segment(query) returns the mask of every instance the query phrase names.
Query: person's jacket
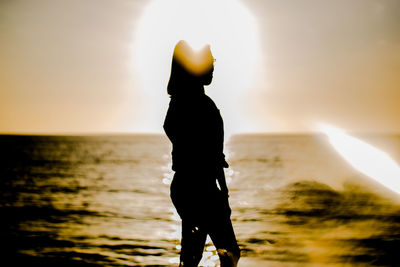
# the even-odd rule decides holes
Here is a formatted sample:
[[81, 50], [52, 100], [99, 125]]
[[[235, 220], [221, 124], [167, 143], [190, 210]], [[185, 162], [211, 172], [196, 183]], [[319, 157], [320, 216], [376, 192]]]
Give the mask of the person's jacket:
[[224, 133], [223, 126], [223, 121], [219, 111], [214, 102], [208, 96], [204, 94], [185, 96], [172, 96], [163, 126], [165, 131], [173, 146], [172, 153], [172, 169], [175, 171], [189, 169], [209, 169], [221, 167], [228, 167], [223, 152]]

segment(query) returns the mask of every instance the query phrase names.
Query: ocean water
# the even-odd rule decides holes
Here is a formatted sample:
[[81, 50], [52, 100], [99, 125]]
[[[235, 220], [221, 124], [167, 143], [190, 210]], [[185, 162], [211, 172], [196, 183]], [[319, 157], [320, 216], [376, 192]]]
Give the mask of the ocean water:
[[[89, 136], [4, 136], [0, 137], [0, 245], [0, 266], [177, 266], [180, 246], [180, 221], [169, 198], [169, 186], [173, 173], [170, 168], [170, 143], [163, 135]], [[352, 168], [331, 148], [325, 137], [316, 135], [243, 135], [230, 137], [225, 148], [230, 168], [225, 171], [229, 184], [233, 223], [242, 253], [238, 266], [400, 266], [400, 197]], [[400, 163], [400, 135], [362, 136], [365, 140], [388, 152], [396, 161]], [[201, 266], [218, 266], [218, 257], [210, 240], [206, 246]], [[192, 166], [194, 171], [202, 166]]]

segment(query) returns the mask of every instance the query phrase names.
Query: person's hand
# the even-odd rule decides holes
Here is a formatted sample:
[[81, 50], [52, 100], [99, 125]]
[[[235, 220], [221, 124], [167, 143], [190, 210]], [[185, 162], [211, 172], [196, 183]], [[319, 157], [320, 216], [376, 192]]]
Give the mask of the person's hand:
[[217, 168], [216, 173], [218, 184], [219, 184], [220, 190], [223, 196], [227, 198], [229, 197], [229, 193], [225, 178], [225, 173], [223, 168]]

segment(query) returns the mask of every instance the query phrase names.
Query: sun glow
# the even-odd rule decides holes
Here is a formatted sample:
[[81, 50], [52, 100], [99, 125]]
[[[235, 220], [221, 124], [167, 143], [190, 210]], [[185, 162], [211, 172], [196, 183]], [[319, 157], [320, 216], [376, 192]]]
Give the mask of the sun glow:
[[386, 187], [400, 194], [400, 167], [389, 155], [367, 143], [349, 135], [338, 129], [327, 125], [321, 125], [320, 128], [328, 137], [331, 144], [339, 153], [346, 160], [355, 168], [362, 173], [372, 178]]
[[237, 108], [242, 106], [239, 101], [243, 95], [254, 83], [254, 73], [258, 66], [260, 55], [259, 43], [256, 23], [253, 17], [246, 7], [238, 0], [152, 0], [144, 11], [143, 15], [137, 27], [134, 47], [135, 57], [134, 63], [135, 73], [139, 74], [141, 90], [146, 93], [148, 113], [153, 116], [145, 127], [156, 131], [161, 130], [162, 121], [164, 117], [168, 102], [166, 91], [170, 71], [173, 49], [179, 40], [185, 40], [195, 49], [199, 49], [206, 44], [210, 44], [213, 55], [216, 59], [213, 83], [205, 89], [207, 94], [211, 96], [219, 107], [224, 118], [227, 132], [243, 130], [248, 123], [246, 119], [241, 117], [243, 113]]

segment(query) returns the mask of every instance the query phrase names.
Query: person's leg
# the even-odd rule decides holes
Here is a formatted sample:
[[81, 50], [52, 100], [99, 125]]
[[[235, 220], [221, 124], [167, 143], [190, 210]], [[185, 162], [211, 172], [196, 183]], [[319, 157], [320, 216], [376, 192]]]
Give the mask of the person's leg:
[[194, 223], [188, 220], [182, 220], [182, 236], [181, 245], [180, 266], [189, 267], [194, 267], [198, 265], [202, 257], [207, 235], [206, 231], [200, 227], [196, 226]]
[[211, 216], [214, 219], [211, 221], [205, 221], [206, 225], [207, 232], [210, 236], [217, 250], [221, 263], [221, 267], [226, 267], [237, 266], [237, 263], [240, 257], [240, 250], [236, 239], [231, 220], [230, 221], [231, 210], [229, 204], [228, 198], [219, 192], [217, 191], [212, 198], [213, 204], [210, 203], [209, 209]]
[[221, 263], [221, 267], [226, 267], [237, 266], [237, 263], [240, 257], [240, 251], [234, 232], [231, 221], [229, 217], [225, 218], [221, 218], [217, 221], [208, 226], [209, 230], [208, 232], [217, 250]]

